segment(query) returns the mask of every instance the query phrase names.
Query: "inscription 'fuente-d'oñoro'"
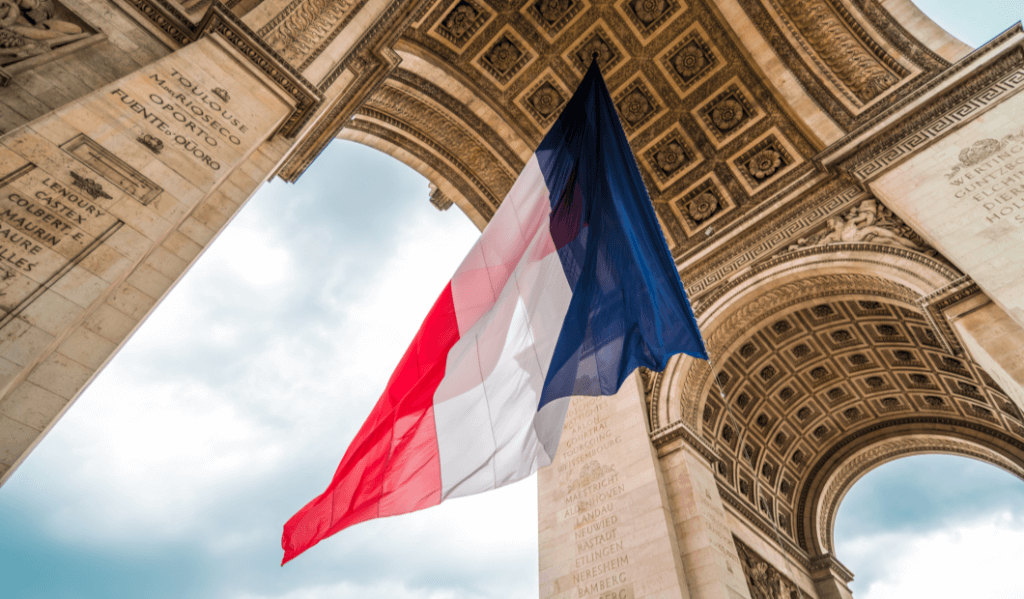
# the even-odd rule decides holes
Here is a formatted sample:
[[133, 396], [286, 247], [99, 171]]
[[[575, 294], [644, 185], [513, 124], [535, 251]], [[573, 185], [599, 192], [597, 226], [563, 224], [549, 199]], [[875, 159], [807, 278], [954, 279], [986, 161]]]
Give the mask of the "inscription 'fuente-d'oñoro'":
[[946, 174], [947, 182], [956, 190], [952, 193], [959, 200], [970, 200], [981, 210], [987, 223], [991, 224], [1010, 222], [1020, 225], [1024, 223], [1024, 129], [997, 139], [981, 139], [959, 153], [959, 164]]
[[[193, 80], [173, 68], [169, 75], [153, 73], [148, 77], [163, 93], [150, 93], [139, 96], [123, 89], [116, 88], [110, 92], [156, 130], [155, 137], [165, 136], [177, 147], [212, 171], [220, 171], [224, 158], [216, 158], [223, 143], [240, 148], [244, 135], [250, 128], [226, 106], [229, 95], [224, 89], [206, 90]], [[145, 145], [151, 149], [164, 147], [150, 134]]]

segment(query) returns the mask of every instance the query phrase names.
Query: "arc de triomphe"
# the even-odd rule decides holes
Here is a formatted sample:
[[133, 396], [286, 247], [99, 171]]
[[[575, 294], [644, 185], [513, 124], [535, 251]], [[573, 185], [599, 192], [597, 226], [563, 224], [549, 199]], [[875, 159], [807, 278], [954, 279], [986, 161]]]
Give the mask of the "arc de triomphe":
[[567, 598], [848, 598], [851, 573], [835, 558], [831, 533], [838, 503], [860, 475], [885, 461], [922, 452], [975, 456], [1024, 478], [1024, 182], [1024, 33], [1018, 25], [974, 52], [900, 0], [0, 0], [0, 476], [6, 478], [262, 181], [276, 176], [293, 182], [336, 136], [384, 150], [431, 180], [430, 201], [442, 211], [454, 204], [482, 228], [596, 52], [714, 361], [677, 360], [662, 373], [641, 372], [611, 401], [574, 405], [556, 464], [540, 473], [540, 596]]

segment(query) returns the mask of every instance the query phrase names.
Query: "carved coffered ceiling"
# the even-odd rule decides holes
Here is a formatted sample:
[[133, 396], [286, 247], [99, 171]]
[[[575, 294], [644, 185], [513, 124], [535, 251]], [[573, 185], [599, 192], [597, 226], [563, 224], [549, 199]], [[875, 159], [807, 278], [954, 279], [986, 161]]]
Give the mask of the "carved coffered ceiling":
[[[725, 498], [771, 531], [811, 553], [810, 539], [823, 524], [808, 519], [828, 514], [814, 514], [821, 482], [840, 461], [836, 456], [870, 440], [915, 434], [933, 434], [940, 438], [970, 439], [983, 446], [1000, 447], [1024, 460], [1024, 418], [1018, 408], [974, 362], [946, 351], [922, 311], [890, 301], [866, 296], [862, 299], [828, 299], [777, 313], [756, 325], [731, 354], [719, 361], [717, 382], [706, 398], [701, 413], [701, 436], [717, 453], [716, 473]], [[925, 443], [910, 443], [888, 459], [919, 451], [946, 451], [930, 437]], [[859, 474], [878, 463], [861, 461]]]
[[[522, 148], [534, 148], [575, 87], [596, 52], [672, 250], [680, 260], [713, 241], [715, 234], [793, 195], [793, 189], [826, 176], [810, 160], [827, 142], [751, 57], [755, 38], [766, 40], [793, 79], [840, 136], [948, 64], [907, 34], [874, 0], [741, 0], [736, 4], [706, 0], [540, 0], [512, 3], [495, 0], [446, 0], [429, 4], [393, 46], [404, 58], [355, 113], [340, 135], [373, 144], [387, 151], [404, 150], [427, 167], [420, 170], [445, 180], [435, 182], [479, 223], [490, 216], [527, 154], [519, 150], [509, 157], [501, 141], [511, 133]], [[465, 118], [466, 107], [482, 102], [508, 132], [500, 135], [494, 121]], [[432, 85], [414, 86], [403, 96], [393, 91], [416, 75]], [[743, 19], [725, 19], [725, 12], [740, 9]], [[477, 143], [453, 143], [456, 138], [476, 138]]]

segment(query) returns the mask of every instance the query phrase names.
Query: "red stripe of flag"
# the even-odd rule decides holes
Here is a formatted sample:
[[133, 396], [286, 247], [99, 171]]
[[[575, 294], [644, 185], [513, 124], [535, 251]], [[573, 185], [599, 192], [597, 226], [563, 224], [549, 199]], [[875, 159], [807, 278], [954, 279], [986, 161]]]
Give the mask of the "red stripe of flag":
[[433, 395], [445, 373], [447, 355], [459, 336], [450, 282], [435, 303], [397, 367], [380, 399], [348, 448], [327, 490], [304, 507], [285, 524], [281, 543], [285, 552], [282, 565], [324, 538], [352, 525], [372, 518], [400, 514], [438, 504], [441, 498], [441, 474], [433, 410]]

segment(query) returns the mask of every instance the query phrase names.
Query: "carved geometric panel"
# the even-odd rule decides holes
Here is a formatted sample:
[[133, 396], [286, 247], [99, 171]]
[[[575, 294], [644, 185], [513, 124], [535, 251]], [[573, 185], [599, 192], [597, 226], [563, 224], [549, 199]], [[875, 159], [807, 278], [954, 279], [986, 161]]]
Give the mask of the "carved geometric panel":
[[691, 237], [699, 233], [703, 234], [707, 227], [737, 207], [715, 175], [711, 174], [680, 197], [671, 203], [672, 211], [681, 225], [687, 237]]
[[538, 25], [539, 29], [548, 40], [554, 40], [564, 31], [589, 7], [589, 3], [584, 0], [529, 0], [520, 8], [520, 12], [533, 22]]
[[682, 33], [678, 42], [666, 48], [657, 58], [657, 62], [668, 77], [676, 82], [684, 94], [688, 93], [718, 70], [724, 66], [724, 61], [707, 34], [699, 24], [694, 24]]
[[649, 172], [654, 174], [656, 183], [660, 189], [665, 189], [699, 164], [700, 156], [678, 123], [672, 126], [641, 153], [643, 159], [647, 164]]
[[676, 0], [621, 0], [620, 11], [626, 15], [631, 26], [641, 39], [649, 37], [674, 16], [686, 8], [685, 3], [681, 3]]
[[633, 133], [652, 120], [657, 115], [664, 111], [665, 103], [659, 100], [652, 90], [653, 88], [643, 75], [638, 75], [623, 85], [620, 91], [615, 94], [614, 101], [622, 123], [628, 135]]
[[501, 87], [507, 86], [511, 79], [525, 67], [535, 56], [529, 49], [529, 45], [510, 27], [506, 27], [496, 35], [484, 46], [484, 50], [476, 57], [475, 63], [485, 71]]
[[709, 138], [716, 147], [721, 147], [741, 133], [763, 115], [762, 111], [757, 107], [750, 94], [737, 78], [716, 91], [711, 98], [696, 108], [693, 113], [697, 121], [708, 134]]
[[739, 152], [737, 156], [730, 161], [730, 167], [747, 190], [752, 193], [767, 184], [778, 179], [800, 162], [799, 156], [778, 130], [773, 128], [767, 133]]
[[580, 41], [574, 45], [565, 56], [567, 60], [580, 74], [585, 73], [595, 55], [603, 76], [606, 80], [610, 78], [616, 69], [624, 63], [627, 53], [618, 39], [609, 33], [609, 29], [602, 21], [598, 20], [580, 36]]
[[443, 41], [457, 50], [463, 48], [473, 36], [489, 20], [492, 15], [482, 4], [474, 0], [459, 0], [436, 24], [432, 31]]
[[534, 84], [529, 87], [518, 97], [517, 101], [535, 121], [540, 129], [544, 129], [555, 119], [572, 94], [549, 67], [537, 78]]

